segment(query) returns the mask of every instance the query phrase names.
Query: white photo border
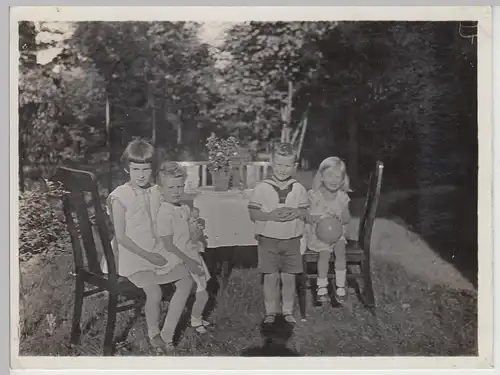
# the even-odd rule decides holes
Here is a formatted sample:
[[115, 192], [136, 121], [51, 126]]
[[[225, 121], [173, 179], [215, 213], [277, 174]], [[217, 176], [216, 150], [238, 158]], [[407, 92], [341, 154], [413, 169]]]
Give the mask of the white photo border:
[[[204, 370], [208, 369], [229, 370], [318, 370], [329, 369], [346, 370], [387, 369], [487, 369], [493, 366], [493, 256], [492, 185], [493, 181], [492, 70], [492, 8], [487, 6], [431, 7], [322, 7], [159, 7], [90, 7], [49, 6], [45, 7], [11, 7], [10, 24], [10, 238], [10, 301], [11, 367], [17, 369], [46, 369], [159, 370]], [[97, 20], [105, 21], [154, 20], [232, 21], [241, 22], [250, 20], [275, 21], [279, 19], [284, 21], [343, 20], [372, 21], [378, 20], [397, 21], [479, 20], [478, 35], [478, 137], [479, 143], [478, 200], [478, 243], [479, 247], [478, 278], [478, 292], [479, 296], [478, 315], [479, 357], [350, 357], [271, 358], [254, 359], [234, 357], [68, 357], [40, 357], [18, 356], [19, 286], [18, 233], [17, 223], [18, 219], [18, 95], [18, 38], [17, 21], [22, 20], [72, 21]]]

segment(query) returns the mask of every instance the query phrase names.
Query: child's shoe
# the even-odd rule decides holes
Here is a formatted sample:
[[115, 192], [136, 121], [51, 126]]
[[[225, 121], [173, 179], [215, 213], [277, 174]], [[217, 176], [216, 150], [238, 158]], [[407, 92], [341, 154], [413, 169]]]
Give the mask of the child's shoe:
[[157, 355], [167, 354], [170, 352], [172, 352], [175, 348], [172, 342], [165, 342], [162, 338], [160, 334], [156, 334], [151, 340], [150, 338], [150, 344], [153, 349]]
[[328, 303], [330, 300], [328, 293], [328, 290], [326, 286], [321, 286], [323, 287], [318, 287], [317, 293], [318, 301], [322, 303]]
[[195, 331], [199, 334], [204, 334], [208, 333], [208, 332], [207, 328], [211, 326], [211, 323], [200, 318], [193, 318], [192, 316], [191, 321], [191, 327], [195, 329]]
[[335, 270], [336, 278], [335, 283], [336, 289], [335, 294], [335, 298], [339, 304], [344, 304], [347, 300], [347, 288], [345, 287], [346, 281], [346, 270], [344, 269], [342, 270]]
[[338, 303], [343, 304], [347, 301], [348, 297], [347, 293], [347, 289], [344, 287], [337, 287], [335, 293], [335, 298]]
[[276, 320], [276, 315], [274, 314], [266, 314], [264, 318], [263, 324], [274, 324]]

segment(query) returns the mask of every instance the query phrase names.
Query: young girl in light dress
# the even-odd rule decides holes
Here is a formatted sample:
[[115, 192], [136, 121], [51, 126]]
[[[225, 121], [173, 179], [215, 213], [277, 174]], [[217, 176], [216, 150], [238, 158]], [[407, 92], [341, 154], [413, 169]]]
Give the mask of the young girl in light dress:
[[169, 252], [175, 254], [186, 267], [197, 285], [196, 296], [191, 315], [191, 325], [199, 333], [207, 333], [207, 327], [211, 324], [201, 318], [209, 297], [206, 288], [210, 275], [207, 267], [200, 253], [204, 251], [202, 229], [199, 225], [198, 209], [182, 203], [186, 173], [178, 163], [166, 161], [160, 164], [157, 181], [157, 186], [152, 191], [153, 201], [155, 201], [153, 211], [153, 217], [155, 217], [155, 228], [156, 234], [163, 245]]
[[[321, 302], [328, 302], [328, 294], [327, 290], [328, 282], [327, 278], [330, 259], [333, 251], [335, 259], [334, 263], [336, 288], [335, 297], [341, 304], [347, 300], [346, 283], [346, 254], [347, 232], [350, 219], [349, 205], [350, 199], [347, 193], [351, 191], [345, 163], [339, 157], [329, 157], [322, 161], [314, 178], [312, 188], [309, 192], [310, 205], [305, 227], [304, 244], [310, 250], [318, 252], [318, 265], [317, 294]], [[329, 215], [338, 218], [342, 224], [342, 235], [336, 243], [329, 245], [319, 240], [316, 234], [316, 225], [320, 219]]]
[[[128, 145], [122, 156], [121, 161], [126, 172], [129, 176], [129, 181], [115, 189], [109, 196], [107, 200], [108, 213], [112, 220], [115, 231], [113, 242], [114, 249], [117, 253], [118, 262], [118, 273], [127, 278], [138, 287], [143, 289], [146, 295], [145, 313], [149, 339], [151, 344], [157, 351], [164, 352], [173, 348], [173, 335], [192, 289], [193, 285], [193, 280], [184, 264], [172, 253], [166, 250], [157, 240], [154, 230], [151, 212], [151, 178], [153, 171], [154, 147], [146, 141], [140, 140], [135, 140]], [[159, 324], [162, 293], [160, 285], [174, 282], [176, 290], [170, 302], [167, 315], [161, 330]], [[107, 272], [106, 267], [102, 271]]]

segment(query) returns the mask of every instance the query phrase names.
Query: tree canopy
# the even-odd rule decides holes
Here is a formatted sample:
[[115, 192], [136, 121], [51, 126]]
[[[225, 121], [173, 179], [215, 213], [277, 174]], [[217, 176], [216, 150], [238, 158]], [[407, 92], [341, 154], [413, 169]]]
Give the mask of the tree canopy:
[[[21, 156], [26, 163], [55, 163], [67, 161], [86, 161], [106, 144], [106, 102], [109, 106], [112, 149], [118, 154], [130, 138], [136, 136], [151, 138], [175, 159], [206, 159], [205, 140], [212, 131], [235, 135], [243, 142], [258, 139], [265, 142], [279, 135], [283, 122], [283, 111], [289, 99], [289, 85], [292, 89], [290, 125], [295, 128], [310, 107], [304, 155], [314, 165], [333, 152], [347, 159], [357, 175], [357, 166], [362, 170], [374, 158], [382, 158], [399, 170], [418, 170], [418, 179], [432, 182], [448, 173], [456, 173], [473, 168], [459, 150], [458, 144], [473, 150], [471, 136], [477, 129], [475, 94], [476, 74], [476, 45], [460, 36], [458, 22], [246, 22], [233, 25], [227, 32], [221, 47], [210, 46], [200, 38], [200, 24], [189, 22], [77, 22], [70, 36], [41, 40], [40, 33], [59, 35], [58, 30], [44, 23], [20, 22], [19, 27], [20, 68], [19, 97]], [[37, 62], [37, 53], [58, 46], [58, 54], [48, 63]], [[219, 61], [221, 54], [229, 57], [222, 66]]]

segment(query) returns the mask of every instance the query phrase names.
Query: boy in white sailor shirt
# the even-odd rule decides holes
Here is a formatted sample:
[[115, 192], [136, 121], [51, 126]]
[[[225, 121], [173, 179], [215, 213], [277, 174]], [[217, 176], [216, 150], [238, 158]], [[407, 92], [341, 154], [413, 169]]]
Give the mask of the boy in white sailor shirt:
[[[304, 228], [304, 222], [309, 204], [307, 192], [304, 186], [291, 177], [296, 167], [296, 153], [291, 144], [287, 143], [279, 143], [273, 152], [271, 161], [273, 174], [271, 178], [263, 180], [255, 188], [249, 203], [250, 216], [255, 225], [255, 231], [258, 242], [258, 258], [259, 270], [264, 276], [263, 290], [264, 294], [265, 314], [264, 323], [274, 323], [276, 315], [281, 312], [288, 323], [296, 323], [293, 313], [295, 290], [295, 277], [303, 271], [300, 243]], [[282, 283], [282, 290], [280, 291], [280, 278]], [[282, 296], [282, 305], [280, 300]]]

